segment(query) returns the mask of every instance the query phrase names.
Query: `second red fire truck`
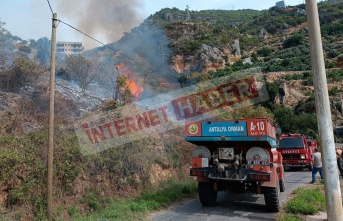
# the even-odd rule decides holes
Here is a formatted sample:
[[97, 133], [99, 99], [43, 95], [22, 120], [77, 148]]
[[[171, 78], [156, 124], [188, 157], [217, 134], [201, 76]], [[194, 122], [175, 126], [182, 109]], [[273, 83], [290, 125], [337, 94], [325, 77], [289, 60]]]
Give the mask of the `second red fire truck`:
[[308, 168], [311, 172], [313, 167], [311, 158], [315, 148], [317, 147], [317, 142], [311, 138], [301, 134], [282, 134], [279, 138], [279, 144], [277, 150], [282, 154], [283, 160], [283, 164], [285, 168], [289, 167], [290, 168], [298, 167], [299, 168]]

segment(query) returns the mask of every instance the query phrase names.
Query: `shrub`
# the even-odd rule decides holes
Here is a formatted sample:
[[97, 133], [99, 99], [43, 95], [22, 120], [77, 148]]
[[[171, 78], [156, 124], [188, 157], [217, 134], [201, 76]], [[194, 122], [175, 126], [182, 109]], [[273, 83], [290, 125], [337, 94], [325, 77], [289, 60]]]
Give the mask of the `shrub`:
[[297, 214], [313, 215], [314, 214], [318, 212], [321, 208], [325, 208], [325, 198], [324, 194], [320, 189], [320, 188], [311, 189], [305, 188], [299, 188], [294, 191], [295, 195], [297, 196], [293, 198], [287, 202], [285, 206], [285, 210], [290, 213]]
[[343, 79], [343, 70], [335, 70], [331, 71], [327, 73], [327, 77], [334, 80], [339, 80]]
[[73, 217], [77, 217], [75, 216], [79, 215], [78, 208], [75, 206], [73, 206], [68, 209], [68, 214]]
[[329, 94], [330, 96], [334, 96], [338, 94], [339, 92], [339, 90], [337, 86], [334, 86], [333, 88], [329, 90]]
[[295, 34], [284, 41], [283, 46], [284, 48], [288, 48], [297, 46], [303, 44], [305, 39], [304, 35], [300, 34]]
[[302, 112], [302, 108], [300, 108], [296, 109], [298, 113], [296, 115], [295, 112], [290, 108], [286, 107], [282, 107], [274, 111], [275, 118], [278, 124], [285, 132], [298, 133], [305, 134], [309, 133], [310, 130], [312, 134], [312, 136], [317, 136], [318, 132], [316, 131], [318, 130], [317, 125], [317, 119], [315, 114]]
[[313, 77], [312, 72], [303, 72], [302, 75], [302, 79], [305, 80], [313, 80]]
[[264, 48], [260, 48], [257, 52], [258, 55], [265, 57], [269, 56], [272, 52], [272, 50], [268, 47], [262, 47]]
[[313, 94], [314, 94], [312, 90], [308, 90], [304, 92], [304, 95], [307, 96], [313, 96]]
[[267, 82], [266, 84], [270, 100], [273, 101], [274, 101], [277, 96], [278, 96], [279, 92], [279, 90], [280, 84], [276, 82]]
[[293, 79], [292, 75], [288, 74], [284, 76], [284, 79], [287, 81], [289, 81]]
[[0, 89], [3, 90], [11, 92], [17, 92], [21, 89], [20, 88], [31, 83], [35, 82], [39, 75], [41, 75], [44, 71], [39, 64], [33, 61], [29, 60], [26, 56], [24, 56], [16, 58], [12, 65], [4, 71], [0, 71]]

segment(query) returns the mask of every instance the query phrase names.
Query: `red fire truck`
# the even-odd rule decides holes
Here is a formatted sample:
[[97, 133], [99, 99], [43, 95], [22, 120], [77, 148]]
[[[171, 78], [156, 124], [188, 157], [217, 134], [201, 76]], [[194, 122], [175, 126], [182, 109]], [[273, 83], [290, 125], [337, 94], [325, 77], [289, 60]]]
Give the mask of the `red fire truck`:
[[276, 151], [277, 142], [275, 128], [267, 118], [247, 118], [220, 122], [208, 121], [191, 122], [186, 124], [186, 141], [197, 145], [192, 154], [192, 167], [189, 174], [196, 177], [198, 182], [198, 189], [200, 202], [205, 206], [211, 206], [215, 204], [217, 197], [217, 192], [228, 190], [235, 192], [252, 192], [258, 194], [264, 194], [265, 201], [267, 208], [274, 212], [278, 212], [280, 208], [280, 192], [285, 191], [285, 184], [281, 154]]
[[282, 134], [279, 138], [279, 144], [277, 150], [282, 154], [283, 160], [283, 164], [285, 168], [289, 167], [308, 168], [311, 172], [313, 167], [311, 158], [315, 148], [317, 147], [317, 142], [313, 139], [301, 134]]

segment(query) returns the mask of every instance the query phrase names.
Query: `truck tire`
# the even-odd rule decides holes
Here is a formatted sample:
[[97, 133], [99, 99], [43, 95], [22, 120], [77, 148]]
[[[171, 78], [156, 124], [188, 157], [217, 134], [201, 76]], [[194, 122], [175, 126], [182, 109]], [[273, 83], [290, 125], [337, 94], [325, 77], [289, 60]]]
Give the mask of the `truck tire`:
[[272, 212], [279, 212], [281, 204], [280, 203], [280, 190], [278, 178], [277, 179], [277, 183], [276, 187], [264, 187], [263, 191], [264, 193], [265, 203], [268, 209]]
[[308, 170], [311, 171], [313, 170], [313, 166], [312, 163], [308, 165]]
[[198, 182], [198, 189], [199, 197], [200, 201], [203, 206], [214, 206], [216, 202], [217, 196], [217, 191], [214, 191], [213, 184], [214, 183], [208, 182]]
[[279, 182], [280, 188], [280, 192], [284, 192], [285, 190], [285, 184], [284, 180], [280, 180]]

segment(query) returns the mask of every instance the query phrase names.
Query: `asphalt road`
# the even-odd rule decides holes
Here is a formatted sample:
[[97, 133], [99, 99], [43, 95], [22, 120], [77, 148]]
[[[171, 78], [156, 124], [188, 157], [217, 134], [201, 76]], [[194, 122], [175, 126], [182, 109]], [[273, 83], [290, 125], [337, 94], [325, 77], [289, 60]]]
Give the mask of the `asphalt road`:
[[[212, 207], [203, 207], [197, 198], [188, 200], [180, 204], [171, 207], [165, 210], [151, 214], [149, 220], [156, 221], [275, 221], [278, 213], [274, 213], [268, 212], [264, 202], [264, 198], [263, 194], [257, 194], [259, 195], [249, 193], [245, 194], [237, 194], [229, 192], [219, 192], [216, 206]], [[286, 189], [285, 192], [281, 193], [281, 198], [282, 204], [286, 202], [291, 192], [298, 187], [307, 184], [311, 181], [311, 173], [306, 169], [302, 170], [292, 171], [285, 172], [285, 185]]]

